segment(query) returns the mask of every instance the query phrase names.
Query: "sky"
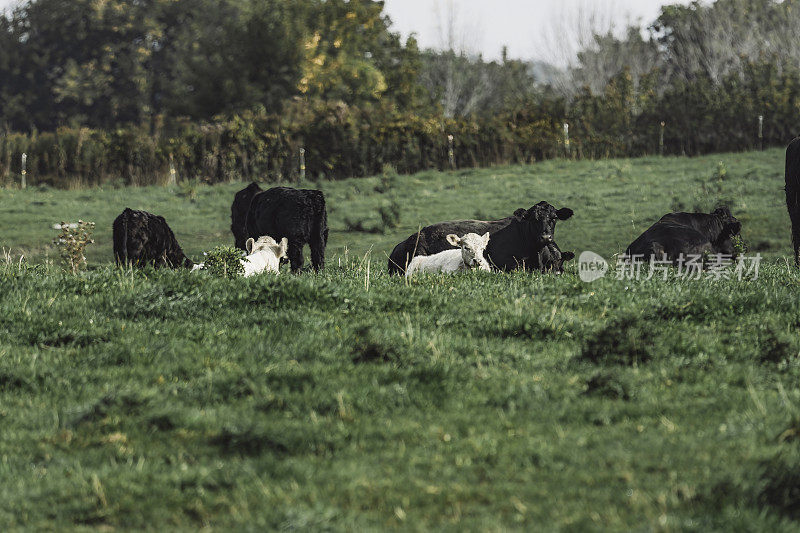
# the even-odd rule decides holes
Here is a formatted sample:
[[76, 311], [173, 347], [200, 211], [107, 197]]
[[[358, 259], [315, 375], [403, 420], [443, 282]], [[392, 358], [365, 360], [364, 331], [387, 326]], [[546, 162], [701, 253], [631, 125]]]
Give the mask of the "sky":
[[568, 40], [567, 47], [574, 47], [577, 39], [574, 33], [579, 21], [587, 22], [593, 17], [598, 27], [606, 27], [611, 23], [618, 29], [626, 27], [628, 21], [641, 21], [645, 27], [655, 20], [663, 4], [690, 3], [685, 0], [431, 0], [385, 0], [386, 11], [394, 23], [394, 30], [405, 36], [415, 31], [421, 47], [442, 47], [441, 21], [450, 20], [448, 13], [454, 12], [458, 33], [465, 34], [464, 41], [469, 52], [482, 53], [487, 60], [499, 58], [504, 43], [507, 47], [511, 58], [548, 60], [555, 63], [563, 62], [563, 44], [557, 41]]
[[[458, 46], [472, 53], [482, 53], [486, 59], [499, 59], [503, 45], [508, 45], [509, 57], [523, 59], [538, 59], [562, 65], [573, 52], [578, 39], [576, 35], [579, 22], [595, 21], [593, 26], [606, 29], [612, 23], [618, 30], [625, 27], [628, 21], [640, 21], [647, 25], [657, 17], [661, 5], [668, 3], [689, 3], [687, 0], [432, 0], [385, 0], [385, 10], [394, 23], [393, 29], [405, 36], [415, 32], [422, 48], [440, 47], [447, 42], [441, 29], [447, 26], [446, 21], [454, 19]], [[0, 10], [18, 2], [21, 0], [0, 0]]]

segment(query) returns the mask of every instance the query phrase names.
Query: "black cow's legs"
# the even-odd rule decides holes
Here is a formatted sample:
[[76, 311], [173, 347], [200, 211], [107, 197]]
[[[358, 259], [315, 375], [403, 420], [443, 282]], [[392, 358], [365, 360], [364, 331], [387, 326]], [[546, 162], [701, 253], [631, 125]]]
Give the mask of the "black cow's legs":
[[795, 206], [789, 209], [789, 213], [792, 225], [792, 238], [794, 249], [795, 266], [800, 266], [800, 206]]
[[291, 265], [291, 271], [295, 273], [299, 272], [303, 266], [303, 245], [302, 240], [294, 239], [290, 238], [289, 241], [288, 250], [287, 254]]
[[313, 268], [318, 271], [324, 268], [325, 258], [325, 242], [322, 234], [317, 234], [312, 237], [310, 244], [309, 242], [311, 253], [311, 260]]

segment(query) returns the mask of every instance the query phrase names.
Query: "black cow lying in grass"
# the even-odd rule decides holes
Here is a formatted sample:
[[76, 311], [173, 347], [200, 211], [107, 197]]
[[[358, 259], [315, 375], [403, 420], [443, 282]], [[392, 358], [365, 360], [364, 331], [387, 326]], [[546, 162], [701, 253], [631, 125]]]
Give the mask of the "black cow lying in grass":
[[246, 251], [246, 242], [248, 238], [246, 224], [248, 211], [253, 197], [262, 190], [256, 183], [252, 183], [236, 193], [231, 208], [231, 230], [235, 239], [235, 247]]
[[170, 228], [163, 217], [146, 212], [127, 208], [113, 221], [113, 246], [115, 259], [117, 264], [125, 265], [129, 264], [140, 267], [147, 265], [158, 267], [178, 268], [182, 267], [189, 268], [193, 267], [193, 262], [186, 257]]
[[785, 178], [785, 186], [786, 202], [791, 222], [792, 230], [792, 239], [796, 266], [800, 266], [800, 137], [792, 141], [787, 148], [786, 155]]
[[741, 223], [733, 216], [727, 207], [720, 207], [710, 214], [700, 213], [672, 213], [665, 215], [628, 246], [625, 256], [649, 261], [651, 256], [660, 261], [665, 254], [670, 261], [677, 262], [680, 256], [699, 255], [705, 253], [735, 256], [734, 237], [740, 235]]
[[288, 255], [292, 271], [297, 272], [303, 267], [303, 246], [309, 244], [311, 251], [311, 259], [313, 268], [318, 271], [324, 268], [325, 252], [328, 236], [327, 217], [324, 194], [320, 190], [296, 189], [285, 187], [275, 187], [256, 194], [252, 199], [247, 216], [246, 225], [248, 236], [255, 239], [266, 234], [279, 242], [285, 236], [288, 240]]
[[388, 268], [390, 273], [403, 274], [406, 267], [414, 256], [435, 254], [453, 248], [446, 240], [448, 234], [455, 234], [460, 237], [468, 233], [483, 234], [488, 231], [491, 237], [484, 256], [494, 268], [506, 271], [522, 268], [529, 270], [547, 270], [559, 268], [555, 263], [562, 263], [561, 252], [556, 255], [557, 246], [542, 254], [544, 248], [554, 243], [553, 236], [557, 220], [566, 220], [573, 216], [573, 211], [567, 208], [557, 209], [547, 202], [541, 202], [528, 209], [518, 209], [513, 216], [494, 221], [469, 220], [442, 222], [425, 227], [396, 246], [389, 257]]

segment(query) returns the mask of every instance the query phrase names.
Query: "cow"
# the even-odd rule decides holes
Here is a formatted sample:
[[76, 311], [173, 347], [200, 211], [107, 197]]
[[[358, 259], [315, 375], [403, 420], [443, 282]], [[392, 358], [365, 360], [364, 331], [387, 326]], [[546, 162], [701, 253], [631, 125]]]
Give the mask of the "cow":
[[402, 274], [412, 258], [418, 255], [431, 255], [451, 248], [445, 237], [451, 233], [462, 236], [468, 233], [490, 233], [491, 239], [485, 251], [485, 256], [492, 266], [500, 270], [508, 271], [520, 268], [531, 270], [542, 264], [539, 255], [545, 246], [552, 243], [555, 225], [558, 220], [567, 220], [573, 216], [573, 211], [568, 208], [557, 209], [547, 202], [541, 202], [528, 209], [519, 209], [514, 212], [513, 216], [493, 221], [464, 220], [437, 223], [423, 228], [395, 246], [389, 258], [388, 269], [390, 273]]
[[[263, 236], [256, 240], [250, 238], [246, 240], [245, 244], [248, 255], [241, 259], [241, 263], [243, 268], [243, 277], [249, 277], [264, 272], [271, 272], [278, 273], [280, 268], [280, 260], [286, 256], [288, 245], [288, 240], [284, 237], [279, 244], [271, 237], [267, 236]], [[192, 267], [192, 271], [202, 270], [206, 264], [200, 263]]]
[[785, 188], [786, 202], [791, 224], [792, 241], [794, 249], [794, 258], [796, 266], [800, 266], [800, 137], [793, 140], [788, 146], [786, 152], [785, 179]]
[[231, 230], [234, 236], [235, 242], [235, 247], [242, 250], [246, 250], [246, 241], [248, 237], [247, 232], [246, 223], [248, 211], [253, 197], [262, 190], [257, 183], [252, 183], [236, 193], [231, 208]]
[[113, 234], [113, 247], [115, 260], [118, 265], [132, 265], [140, 267], [151, 265], [155, 267], [182, 268], [191, 268], [193, 263], [184, 253], [177, 241], [172, 231], [163, 217], [142, 211], [125, 208], [123, 212], [115, 219], [112, 226]]
[[286, 187], [274, 187], [254, 195], [249, 208], [246, 220], [247, 237], [256, 238], [267, 235], [276, 240], [286, 237], [288, 241], [288, 255], [292, 272], [299, 272], [303, 265], [303, 246], [309, 244], [311, 251], [311, 260], [314, 270], [318, 271], [324, 268], [325, 251], [328, 237], [327, 217], [324, 194], [320, 190], [297, 189]]
[[405, 274], [407, 278], [417, 272], [439, 272], [450, 273], [474, 269], [490, 271], [490, 267], [484, 256], [484, 251], [490, 239], [490, 235], [487, 231], [483, 236], [471, 232], [461, 237], [451, 233], [447, 237], [448, 243], [459, 248], [444, 251], [431, 255], [414, 257], [409, 264]]
[[734, 237], [740, 235], [742, 225], [731, 213], [727, 207], [719, 207], [709, 214], [703, 213], [672, 213], [665, 215], [651, 226], [629, 245], [625, 253], [628, 258], [641, 257], [646, 260], [653, 256], [660, 260], [665, 254], [670, 261], [677, 262], [681, 256], [709, 254], [720, 254], [734, 256], [736, 251], [733, 242]]

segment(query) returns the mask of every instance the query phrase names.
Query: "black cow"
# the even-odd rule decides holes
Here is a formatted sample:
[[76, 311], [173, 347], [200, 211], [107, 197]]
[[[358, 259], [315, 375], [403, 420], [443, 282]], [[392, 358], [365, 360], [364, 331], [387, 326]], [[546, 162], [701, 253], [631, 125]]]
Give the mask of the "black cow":
[[185, 256], [172, 231], [163, 217], [143, 211], [127, 208], [113, 221], [113, 246], [116, 263], [123, 265], [130, 264], [141, 267], [147, 265], [158, 267], [178, 268], [182, 267], [189, 268], [193, 267], [193, 262]]
[[795, 265], [800, 267], [800, 138], [796, 138], [788, 145], [786, 153], [785, 180], [785, 190], [787, 207], [791, 222], [792, 230], [792, 240], [794, 248]]
[[286, 187], [275, 187], [256, 194], [252, 199], [247, 216], [246, 225], [248, 236], [256, 239], [261, 236], [267, 235], [279, 242], [285, 236], [288, 240], [288, 255], [292, 271], [297, 272], [303, 267], [303, 248], [306, 243], [310, 245], [312, 266], [317, 272], [324, 267], [325, 252], [328, 236], [327, 217], [324, 194], [320, 190], [297, 189]]
[[572, 209], [564, 208], [557, 210], [547, 202], [541, 202], [528, 209], [518, 209], [513, 216], [494, 221], [484, 221], [470, 220], [443, 222], [427, 226], [397, 245], [389, 256], [388, 269], [390, 273], [401, 274], [405, 272], [405, 267], [414, 256], [435, 254], [453, 248], [446, 240], [447, 235], [452, 233], [462, 236], [468, 233], [482, 234], [488, 231], [492, 235], [485, 251], [485, 258], [496, 268], [507, 271], [522, 268], [530, 270], [540, 269], [543, 262], [539, 256], [545, 246], [554, 242], [553, 237], [556, 221], [569, 219], [573, 214]]
[[231, 230], [235, 239], [235, 247], [246, 251], [246, 242], [248, 238], [246, 224], [248, 211], [253, 197], [262, 190], [257, 183], [252, 183], [236, 193], [231, 208]]
[[741, 223], [733, 216], [727, 207], [720, 207], [710, 214], [702, 213], [672, 213], [665, 215], [635, 240], [626, 251], [627, 256], [642, 256], [646, 260], [653, 256], [660, 260], [665, 253], [670, 261], [676, 262], [680, 255], [700, 255], [704, 253], [716, 254], [735, 255], [733, 238], [741, 233]]

